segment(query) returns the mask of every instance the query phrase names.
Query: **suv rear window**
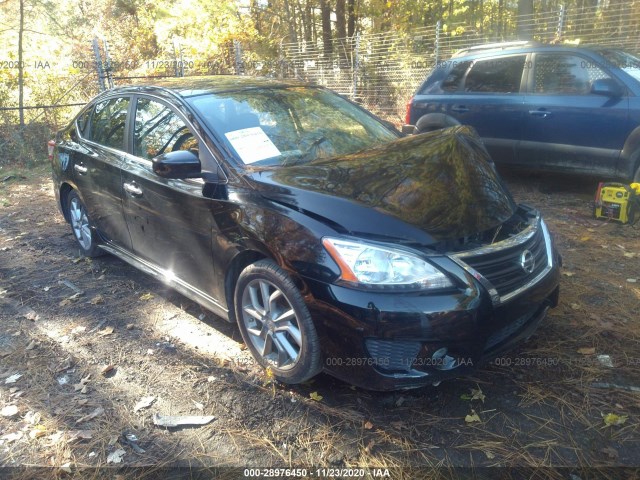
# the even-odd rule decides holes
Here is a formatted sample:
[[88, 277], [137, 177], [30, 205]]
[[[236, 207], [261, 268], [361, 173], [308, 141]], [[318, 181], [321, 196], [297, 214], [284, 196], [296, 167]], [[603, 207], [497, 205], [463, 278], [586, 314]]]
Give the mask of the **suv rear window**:
[[479, 60], [474, 63], [466, 78], [464, 90], [468, 92], [509, 93], [514, 93], [519, 91], [526, 55], [516, 55], [518, 56], [502, 57]]

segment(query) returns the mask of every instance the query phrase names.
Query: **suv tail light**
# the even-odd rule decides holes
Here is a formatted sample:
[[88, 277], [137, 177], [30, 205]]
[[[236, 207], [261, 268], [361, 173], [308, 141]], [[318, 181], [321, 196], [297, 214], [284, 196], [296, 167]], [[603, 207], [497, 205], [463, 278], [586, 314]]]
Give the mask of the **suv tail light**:
[[410, 124], [411, 114], [411, 107], [413, 100], [414, 97], [411, 97], [406, 105], [406, 111], [405, 120], [405, 124], [409, 125]]
[[55, 140], [50, 140], [47, 142], [48, 152], [48, 159], [51, 160], [53, 159], [54, 149], [56, 144]]

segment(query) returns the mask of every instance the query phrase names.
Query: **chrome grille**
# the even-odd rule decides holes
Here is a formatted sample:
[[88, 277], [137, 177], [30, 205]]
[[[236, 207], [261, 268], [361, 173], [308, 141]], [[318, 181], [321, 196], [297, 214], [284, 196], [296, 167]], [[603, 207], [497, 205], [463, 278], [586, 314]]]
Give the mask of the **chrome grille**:
[[[548, 232], [542, 221], [537, 219], [535, 224], [514, 237], [502, 242], [475, 250], [454, 255], [453, 258], [478, 278], [478, 273], [485, 286], [489, 286], [496, 291], [500, 301], [504, 302], [544, 277], [551, 267], [552, 263], [550, 256], [550, 240]], [[533, 270], [527, 272], [523, 267], [523, 263], [530, 264], [531, 259], [535, 260]], [[523, 262], [523, 253], [529, 251], [527, 262]]]

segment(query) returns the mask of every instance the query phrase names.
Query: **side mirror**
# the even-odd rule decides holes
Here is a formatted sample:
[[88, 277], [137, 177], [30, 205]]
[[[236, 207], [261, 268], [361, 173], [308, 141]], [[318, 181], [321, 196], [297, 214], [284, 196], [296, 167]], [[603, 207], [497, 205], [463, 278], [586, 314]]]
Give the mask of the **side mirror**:
[[598, 79], [593, 81], [590, 89], [590, 93], [600, 95], [611, 97], [620, 97], [624, 94], [622, 87], [613, 79], [608, 78], [606, 79]]
[[201, 164], [197, 156], [192, 152], [188, 150], [178, 150], [160, 155], [152, 159], [152, 167], [154, 172], [160, 177], [174, 179], [199, 178], [202, 176], [201, 168]]

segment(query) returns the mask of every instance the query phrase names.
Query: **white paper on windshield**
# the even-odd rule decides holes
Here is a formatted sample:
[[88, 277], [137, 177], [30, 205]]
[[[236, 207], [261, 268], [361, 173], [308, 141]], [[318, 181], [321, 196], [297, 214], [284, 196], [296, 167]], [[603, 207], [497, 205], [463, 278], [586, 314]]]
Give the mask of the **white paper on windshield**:
[[226, 133], [225, 135], [244, 163], [249, 164], [265, 159], [280, 155], [281, 153], [265, 133], [260, 127], [252, 127], [250, 128], [242, 129]]

